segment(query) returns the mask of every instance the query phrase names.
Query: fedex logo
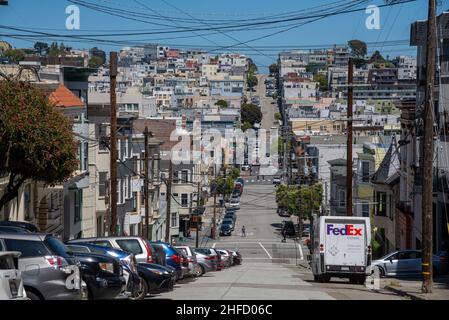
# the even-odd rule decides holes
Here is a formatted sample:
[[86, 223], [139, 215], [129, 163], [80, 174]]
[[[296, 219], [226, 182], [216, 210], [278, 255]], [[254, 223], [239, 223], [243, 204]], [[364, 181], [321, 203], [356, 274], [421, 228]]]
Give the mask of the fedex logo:
[[335, 228], [333, 224], [327, 224], [327, 235], [333, 234], [334, 235], [338, 235], [357, 236], [362, 236], [362, 228], [355, 228], [354, 225], [350, 224], [346, 225], [342, 228], [336, 227]]

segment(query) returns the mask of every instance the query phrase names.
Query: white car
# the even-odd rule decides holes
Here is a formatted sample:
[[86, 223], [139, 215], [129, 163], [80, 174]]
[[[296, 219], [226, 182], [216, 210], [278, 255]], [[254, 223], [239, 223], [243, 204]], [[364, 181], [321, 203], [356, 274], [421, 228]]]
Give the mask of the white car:
[[230, 202], [230, 207], [232, 207], [239, 208], [240, 206], [240, 199], [238, 198], [232, 198]]
[[274, 176], [273, 179], [273, 184], [277, 184], [275, 185], [281, 184], [281, 177], [279, 176]]
[[22, 252], [14, 251], [0, 251], [0, 300], [29, 300], [24, 289], [21, 273], [18, 269], [18, 259]]

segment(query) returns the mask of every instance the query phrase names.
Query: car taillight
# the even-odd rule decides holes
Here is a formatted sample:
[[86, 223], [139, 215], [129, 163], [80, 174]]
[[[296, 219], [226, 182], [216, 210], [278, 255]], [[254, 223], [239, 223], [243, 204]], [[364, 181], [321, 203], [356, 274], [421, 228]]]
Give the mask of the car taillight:
[[147, 253], [147, 263], [152, 263], [154, 262], [152, 256], [151, 251], [148, 244], [145, 240], [145, 239], [142, 238], [142, 240], [146, 249]]
[[171, 257], [174, 262], [176, 263], [180, 263], [180, 259], [178, 255], [177, 254], [173, 254]]
[[204, 260], [213, 260], [217, 258], [214, 256], [208, 256], [204, 258], [206, 259]]
[[322, 244], [321, 243], [319, 248], [320, 252], [324, 252], [324, 245]]
[[50, 266], [57, 267], [62, 267], [64, 263], [65, 262], [63, 258], [59, 256], [45, 256], [45, 258], [47, 262]]

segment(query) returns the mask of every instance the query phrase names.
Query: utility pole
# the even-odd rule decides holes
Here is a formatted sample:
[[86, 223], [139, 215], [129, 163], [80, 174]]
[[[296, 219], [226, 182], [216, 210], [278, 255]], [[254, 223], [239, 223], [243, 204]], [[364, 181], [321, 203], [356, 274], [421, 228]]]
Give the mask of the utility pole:
[[347, 158], [346, 179], [346, 183], [347, 189], [346, 196], [347, 216], [353, 216], [353, 209], [352, 182], [353, 176], [352, 172], [353, 168], [353, 125], [352, 127], [353, 115], [353, 60], [349, 57], [348, 68], [348, 86], [347, 109]]
[[111, 113], [110, 140], [110, 213], [111, 217], [110, 222], [110, 236], [116, 236], [117, 234], [117, 162], [117, 117], [116, 94], [117, 61], [117, 52], [110, 52], [110, 101]]
[[148, 128], [146, 125], [144, 132], [144, 185], [145, 207], [145, 237], [150, 241], [149, 226], [149, 173], [149, 167], [148, 169], [149, 164], [148, 143], [148, 139], [149, 133]]
[[436, 5], [435, 0], [429, 0], [427, 31], [426, 66], [427, 66], [425, 96], [423, 120], [424, 120], [422, 178], [423, 176], [422, 195], [422, 273], [423, 277], [422, 288], [422, 293], [432, 293], [433, 289], [433, 268], [432, 264], [433, 240], [433, 169], [434, 147], [433, 119], [434, 105], [435, 56], [436, 56]]
[[200, 198], [201, 180], [201, 175], [200, 175], [198, 183], [198, 188], [197, 201], [197, 205], [196, 222], [196, 248], [200, 247], [199, 246], [199, 216]]
[[172, 177], [172, 166], [171, 151], [170, 153], [169, 166], [167, 182], [166, 187], [167, 185], [166, 196], [166, 209], [167, 207], [166, 214], [166, 230], [165, 241], [166, 243], [170, 243], [171, 216], [171, 197]]

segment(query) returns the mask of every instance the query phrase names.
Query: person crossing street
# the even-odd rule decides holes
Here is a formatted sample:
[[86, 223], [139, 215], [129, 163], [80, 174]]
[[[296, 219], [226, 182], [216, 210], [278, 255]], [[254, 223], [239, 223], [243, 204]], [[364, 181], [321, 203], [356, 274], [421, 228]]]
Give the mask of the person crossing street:
[[246, 230], [244, 225], [242, 228], [242, 237], [246, 237]]

